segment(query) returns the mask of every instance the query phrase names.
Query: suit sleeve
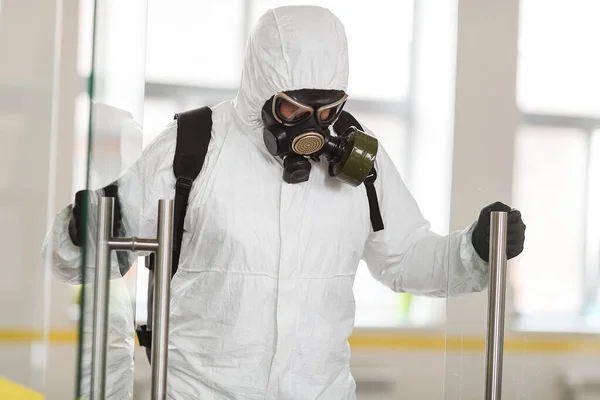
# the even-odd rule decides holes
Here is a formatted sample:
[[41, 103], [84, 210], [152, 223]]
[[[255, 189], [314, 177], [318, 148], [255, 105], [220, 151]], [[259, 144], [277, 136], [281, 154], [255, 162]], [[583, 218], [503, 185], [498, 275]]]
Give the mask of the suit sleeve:
[[471, 236], [474, 225], [462, 231], [453, 232], [445, 236], [433, 233], [430, 229], [430, 224], [424, 217], [385, 150], [381, 145], [376, 162], [378, 177], [375, 184], [385, 229], [371, 233], [366, 244], [363, 256], [373, 277], [386, 286], [397, 292], [404, 292], [433, 297], [444, 297], [485, 290], [488, 281], [489, 267], [476, 253], [471, 243]]
[[[155, 237], [158, 198], [173, 198], [174, 178], [172, 170], [172, 163], [176, 142], [176, 123], [171, 123], [144, 151], [141, 156], [115, 183], [118, 187], [118, 194], [122, 217], [120, 237]], [[44, 240], [42, 251], [45, 261], [50, 264], [54, 275], [61, 280], [75, 285], [84, 282], [83, 264], [85, 267], [85, 282], [92, 282], [94, 271], [95, 240], [97, 225], [97, 207], [104, 190], [98, 189], [91, 192], [86, 227], [87, 240], [82, 248], [73, 244], [68, 233], [68, 226], [71, 218], [73, 205], [68, 205], [61, 209], [54, 218]], [[131, 253], [121, 252], [111, 252], [111, 279], [119, 278], [128, 270], [134, 258]], [[83, 252], [87, 262], [82, 263]]]

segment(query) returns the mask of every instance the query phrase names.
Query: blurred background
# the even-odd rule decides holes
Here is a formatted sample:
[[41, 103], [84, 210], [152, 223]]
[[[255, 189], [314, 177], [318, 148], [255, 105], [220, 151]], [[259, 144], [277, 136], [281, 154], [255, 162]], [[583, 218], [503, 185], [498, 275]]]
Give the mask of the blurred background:
[[[368, 2], [333, 0], [225, 0], [217, 1], [173, 0], [0, 0], [0, 371], [0, 395], [14, 383], [42, 394], [47, 399], [74, 399], [78, 382], [78, 322], [82, 313], [79, 286], [59, 282], [39, 254], [47, 230], [57, 211], [71, 203], [76, 191], [106, 183], [127, 169], [177, 112], [234, 98], [241, 73], [246, 39], [255, 21], [269, 8], [289, 4], [316, 4], [330, 8], [345, 24], [350, 52], [349, 111], [378, 135], [436, 233], [444, 234], [471, 225], [484, 205], [499, 200], [521, 209], [527, 228], [526, 251], [509, 265], [504, 377], [504, 399], [600, 400], [600, 183], [600, 52], [596, 51], [600, 29], [600, 3], [596, 0], [453, 0], [372, 0]], [[355, 279], [356, 327], [351, 342], [358, 399], [482, 399], [487, 292], [446, 300], [395, 294], [376, 282], [362, 264]], [[146, 320], [147, 271], [139, 261], [123, 280], [138, 323]], [[144, 399], [149, 386], [147, 362], [142, 351], [136, 359], [134, 397]]]

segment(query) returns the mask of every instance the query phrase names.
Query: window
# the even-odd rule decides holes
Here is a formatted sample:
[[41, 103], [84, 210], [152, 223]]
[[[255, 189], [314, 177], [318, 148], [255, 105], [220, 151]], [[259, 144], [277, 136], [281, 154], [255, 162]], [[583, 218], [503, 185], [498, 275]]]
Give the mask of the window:
[[600, 251], [598, 250], [600, 241], [600, 210], [598, 206], [600, 203], [600, 130], [595, 130], [591, 138], [589, 149], [588, 189], [587, 198], [586, 245], [587, 277], [588, 303], [586, 304], [588, 313], [595, 323], [600, 325]]
[[518, 76], [518, 103], [523, 115], [522, 126], [518, 133], [515, 148], [514, 191], [515, 205], [523, 210], [527, 225], [527, 250], [515, 263], [511, 278], [515, 289], [515, 305], [518, 312], [525, 315], [584, 316], [598, 315], [600, 235], [597, 205], [600, 200], [600, 158], [598, 132], [600, 122], [600, 53], [593, 50], [600, 35], [600, 27], [596, 20], [600, 12], [600, 3], [589, 0], [521, 0], [521, 13]]
[[[246, 39], [252, 25], [267, 9], [283, 5], [306, 4], [306, 1], [286, 0], [236, 0], [233, 5], [229, 2], [201, 2], [190, 0], [178, 0], [168, 3], [157, 0], [148, 0], [148, 39], [146, 75], [146, 99], [144, 113], [144, 144], [148, 143], [172, 119], [175, 112], [203, 105], [210, 105], [234, 97], [241, 73]], [[401, 173], [407, 174], [406, 156], [407, 137], [406, 104], [409, 88], [409, 69], [413, 14], [413, 2], [378, 0], [368, 3], [354, 3], [350, 6], [342, 0], [321, 0], [312, 3], [331, 9], [344, 23], [349, 43], [350, 63], [349, 100], [346, 108], [378, 135]], [[361, 264], [356, 278], [355, 289], [357, 309], [356, 325], [383, 326], [397, 325], [404, 320], [411, 302], [410, 296], [395, 294], [372, 279], [365, 265]], [[143, 297], [146, 277], [141, 267], [138, 284]], [[394, 47], [383, 52], [379, 44], [383, 37], [386, 43], [394, 43]], [[138, 317], [143, 318], [145, 314], [145, 304], [138, 304]]]
[[[339, 17], [345, 27], [349, 49], [350, 65], [349, 92], [352, 97], [382, 100], [405, 100], [408, 91], [410, 42], [412, 38], [413, 5], [412, 1], [400, 1], [376, 0], [368, 2], [357, 2], [350, 4], [343, 0], [319, 0], [312, 3], [329, 9]], [[251, 21], [256, 21], [267, 9], [287, 5], [302, 5], [308, 3], [302, 0], [256, 0], [252, 2], [252, 14]], [[382, 52], [381, 40], [387, 43], [394, 43], [394, 48]]]
[[168, 1], [148, 0], [148, 18], [146, 66], [146, 76], [148, 81], [190, 86], [205, 86], [219, 88], [225, 87], [230, 88], [236, 86], [241, 75], [242, 56], [245, 44], [244, 17], [244, 0], [211, 1], [172, 0]]
[[585, 116], [600, 116], [600, 76], [597, 71], [600, 70], [600, 52], [595, 51], [600, 33], [600, 25], [597, 21], [600, 11], [600, 2], [592, 0], [521, 0], [521, 15], [519, 49], [518, 102], [524, 112], [538, 112], [551, 114]]
[[519, 259], [515, 270], [516, 302], [519, 311], [525, 313], [558, 312], [577, 313], [583, 305], [583, 299], [577, 295], [583, 290], [584, 273], [585, 215], [582, 211], [585, 207], [587, 161], [582, 155], [586, 153], [588, 134], [579, 130], [551, 127], [526, 127], [518, 132], [515, 159], [516, 168], [515, 181], [516, 202], [523, 213], [527, 226], [527, 249]]

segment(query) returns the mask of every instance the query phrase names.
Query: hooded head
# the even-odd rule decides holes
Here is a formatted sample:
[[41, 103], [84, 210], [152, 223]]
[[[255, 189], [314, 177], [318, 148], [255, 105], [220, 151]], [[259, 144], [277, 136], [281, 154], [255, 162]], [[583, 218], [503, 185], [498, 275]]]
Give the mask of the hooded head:
[[262, 132], [261, 108], [276, 92], [292, 90], [307, 89], [346, 90], [348, 81], [348, 57], [347, 42], [344, 28], [340, 20], [331, 12], [325, 8], [314, 6], [286, 6], [269, 10], [259, 19], [248, 39], [240, 88], [234, 102], [237, 115], [244, 124], [254, 131]]

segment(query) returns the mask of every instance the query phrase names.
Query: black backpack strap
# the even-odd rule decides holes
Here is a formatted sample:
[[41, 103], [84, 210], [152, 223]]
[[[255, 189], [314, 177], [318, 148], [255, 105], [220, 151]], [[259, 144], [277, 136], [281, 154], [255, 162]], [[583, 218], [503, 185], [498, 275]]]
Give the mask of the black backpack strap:
[[[370, 217], [372, 228], [375, 233], [384, 229], [384, 225], [380, 210], [377, 194], [374, 184], [377, 178], [377, 173], [375, 165], [364, 182], [367, 194], [370, 211]], [[351, 126], [353, 126], [363, 131], [363, 129], [359, 122], [349, 113], [345, 111], [342, 111], [338, 119], [334, 124], [334, 129], [338, 134], [342, 133]]]
[[[173, 162], [173, 171], [176, 178], [174, 208], [174, 221], [172, 267], [171, 278], [177, 271], [179, 262], [185, 217], [190, 193], [193, 183], [199, 174], [204, 163], [211, 137], [212, 125], [212, 111], [208, 106], [180, 113], [174, 115], [174, 119], [178, 120], [177, 129], [177, 138], [175, 154]], [[147, 267], [149, 271], [147, 311], [147, 325], [139, 326], [136, 329], [138, 340], [141, 346], [145, 347], [148, 360], [151, 360], [151, 346], [153, 311], [153, 270], [155, 263], [155, 256], [153, 252], [147, 260]]]
[[373, 168], [365, 180], [365, 184], [370, 211], [370, 218], [372, 226], [374, 232], [380, 231], [384, 229], [384, 225], [382, 217], [380, 210], [378, 199], [374, 183], [377, 178], [377, 172], [375, 168]]
[[199, 174], [203, 166], [211, 137], [212, 125], [212, 111], [208, 106], [180, 113], [174, 115], [174, 119], [178, 120], [177, 131], [177, 140], [173, 166], [173, 171], [176, 178], [174, 209], [174, 225], [172, 271], [172, 277], [176, 273], [179, 261], [184, 223], [189, 197], [193, 182]]

